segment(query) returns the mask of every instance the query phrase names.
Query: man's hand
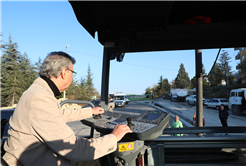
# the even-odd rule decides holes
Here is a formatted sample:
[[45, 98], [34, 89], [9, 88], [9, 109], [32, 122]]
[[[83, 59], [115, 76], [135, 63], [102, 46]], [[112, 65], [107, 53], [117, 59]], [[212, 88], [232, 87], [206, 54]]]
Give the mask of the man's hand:
[[94, 115], [103, 114], [104, 113], [104, 109], [100, 107], [96, 107], [92, 108], [92, 114]]
[[132, 133], [132, 132], [129, 127], [125, 124], [121, 125], [116, 125], [113, 131], [112, 130], [112, 135], [113, 133], [116, 137], [117, 138], [117, 142], [121, 140], [124, 136], [124, 135], [128, 133]]

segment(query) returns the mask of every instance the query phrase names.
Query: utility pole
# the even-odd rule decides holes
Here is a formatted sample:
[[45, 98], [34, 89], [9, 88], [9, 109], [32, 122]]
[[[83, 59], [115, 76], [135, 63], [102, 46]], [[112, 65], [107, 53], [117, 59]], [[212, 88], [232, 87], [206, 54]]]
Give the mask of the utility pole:
[[[196, 123], [197, 121], [196, 127], [203, 127], [203, 83], [202, 64], [202, 50], [200, 49], [195, 49], [195, 53], [196, 71]], [[203, 134], [198, 134], [201, 135]]]
[[[63, 95], [64, 93], [63, 98], [67, 97], [66, 96], [66, 91], [64, 91]], [[68, 49], [69, 45], [67, 45], [66, 48], [66, 53], [68, 53]]]

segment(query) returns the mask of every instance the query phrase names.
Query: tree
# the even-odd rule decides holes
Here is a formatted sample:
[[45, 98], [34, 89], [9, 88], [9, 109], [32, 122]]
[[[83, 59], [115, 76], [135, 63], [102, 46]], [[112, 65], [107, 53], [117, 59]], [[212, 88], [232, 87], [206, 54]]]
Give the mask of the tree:
[[223, 77], [222, 71], [220, 69], [218, 64], [217, 62], [214, 66], [214, 67], [211, 72], [209, 78], [208, 76], [209, 83], [210, 81], [210, 86], [212, 87], [216, 87], [220, 85], [221, 83], [221, 81]]
[[[223, 78], [226, 82], [226, 84], [228, 84], [227, 79], [227, 73], [230, 77], [231, 70], [231, 66], [229, 66], [229, 62], [231, 62], [230, 60], [231, 58], [228, 53], [224, 50], [223, 49], [220, 57], [219, 60], [220, 64], [219, 62], [219, 67], [222, 73], [222, 80]], [[229, 73], [228, 73], [227, 72], [227, 66], [228, 64], [228, 68]]]
[[37, 62], [35, 62], [35, 70], [37, 74], [37, 78], [39, 75], [40, 68], [42, 64], [42, 60], [39, 56], [39, 58]]
[[[190, 81], [190, 87], [191, 89], [196, 88], [196, 76], [194, 76]], [[208, 87], [208, 83], [207, 78], [203, 77], [203, 87]], [[206, 74], [204, 65], [202, 63], [202, 72], [203, 76], [204, 76], [208, 75]]]
[[179, 71], [176, 78], [175, 79], [175, 83], [178, 89], [179, 88], [189, 88], [190, 86], [190, 80], [188, 74], [185, 70], [184, 65], [181, 63]]
[[93, 78], [92, 76], [93, 74], [91, 73], [90, 64], [88, 67], [86, 79], [85, 84], [85, 94], [87, 99], [90, 100], [91, 100], [92, 96], [95, 94], [95, 90], [93, 82]]
[[171, 87], [170, 83], [169, 83], [167, 78], [163, 79], [163, 87], [164, 95], [167, 94], [169, 93], [167, 92], [169, 92]]
[[242, 57], [242, 59], [240, 65], [240, 69], [239, 73], [241, 78], [241, 80], [245, 80], [246, 78], [246, 52]]
[[19, 69], [22, 76], [26, 76], [24, 77], [26, 78], [21, 80], [21, 84], [23, 89], [24, 90], [28, 89], [36, 78], [37, 78], [38, 72], [37, 73], [36, 69], [31, 63], [29, 59], [27, 54], [25, 53], [22, 55], [20, 55], [19, 65]]
[[177, 87], [175, 83], [175, 80], [172, 80], [170, 85], [172, 89], [174, 88], [178, 88]]
[[12, 40], [11, 36], [9, 36], [9, 43], [1, 46], [3, 53], [2, 57], [1, 58], [1, 106], [10, 106], [17, 102], [22, 94], [23, 90], [21, 83], [24, 77], [20, 71], [19, 65], [18, 61], [20, 60], [20, 52], [16, 49], [18, 49], [17, 43], [13, 43]]

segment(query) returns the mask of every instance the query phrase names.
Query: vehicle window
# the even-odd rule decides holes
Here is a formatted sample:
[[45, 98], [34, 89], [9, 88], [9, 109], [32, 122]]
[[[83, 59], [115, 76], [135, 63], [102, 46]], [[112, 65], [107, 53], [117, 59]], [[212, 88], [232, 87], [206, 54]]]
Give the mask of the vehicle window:
[[1, 110], [1, 121], [3, 119], [7, 119], [8, 120], [13, 113], [12, 111], [6, 111], [2, 112]]
[[214, 100], [215, 104], [216, 103], [220, 102], [218, 100]]
[[228, 102], [228, 100], [219, 100], [222, 102]]
[[115, 96], [115, 100], [124, 100], [124, 96]]
[[231, 97], [235, 96], [235, 92], [231, 92]]
[[243, 97], [243, 92], [238, 92], [238, 97]]

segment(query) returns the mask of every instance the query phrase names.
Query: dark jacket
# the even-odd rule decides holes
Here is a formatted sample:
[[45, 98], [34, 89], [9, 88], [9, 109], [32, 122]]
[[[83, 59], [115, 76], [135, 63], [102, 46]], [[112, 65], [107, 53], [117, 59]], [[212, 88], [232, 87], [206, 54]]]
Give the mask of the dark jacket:
[[227, 119], [229, 115], [228, 111], [225, 107], [224, 110], [221, 110], [221, 107], [219, 110], [219, 118], [222, 119]]

